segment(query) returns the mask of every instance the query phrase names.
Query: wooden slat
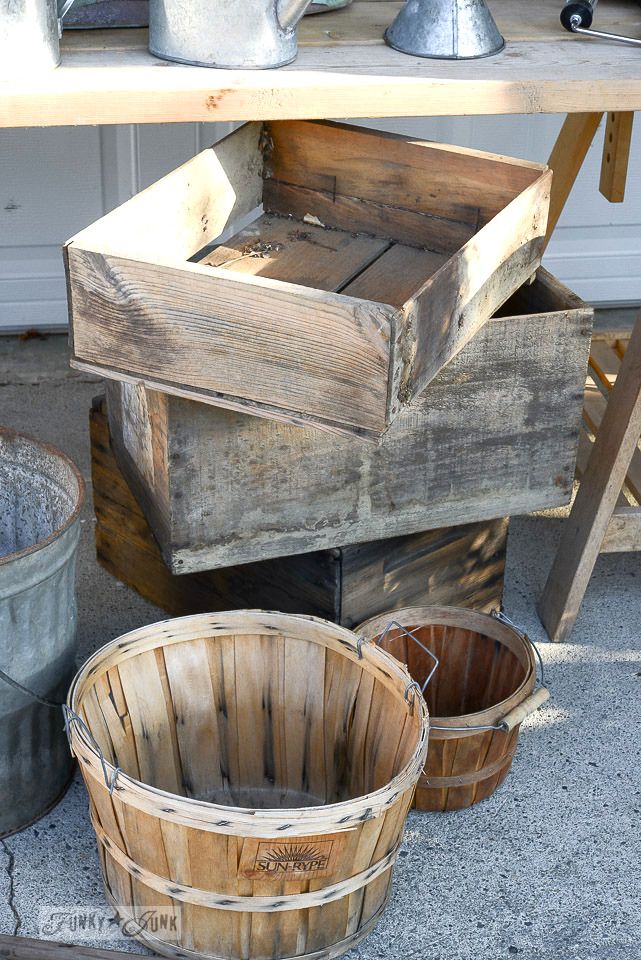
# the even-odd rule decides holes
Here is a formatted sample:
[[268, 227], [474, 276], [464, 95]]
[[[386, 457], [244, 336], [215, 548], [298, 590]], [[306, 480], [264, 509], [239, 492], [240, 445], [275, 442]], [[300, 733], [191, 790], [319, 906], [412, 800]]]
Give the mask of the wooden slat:
[[384, 302], [400, 308], [448, 259], [446, 254], [410, 247], [396, 243], [342, 290], [346, 295]]
[[84, 249], [114, 254], [148, 262], [173, 264], [188, 259], [222, 232], [228, 223], [241, 218], [260, 205], [262, 198], [262, 155], [260, 141], [262, 127], [261, 123], [251, 123], [224, 138], [213, 147], [203, 151], [72, 238], [70, 242]]
[[[637, 50], [620, 46], [614, 56], [611, 45], [572, 36], [559, 25], [559, 0], [525, 4], [520, 0], [493, 0], [492, 12], [508, 43], [504, 54], [476, 61], [435, 61], [404, 57], [382, 44], [383, 28], [400, 6], [369, 2], [355, 3], [344, 11], [306, 19], [302, 26], [299, 59], [286, 69], [265, 72], [213, 71], [160, 62], [146, 51], [146, 31], [65, 31], [61, 67], [45, 74], [12, 79], [0, 99], [0, 123], [4, 126], [230, 120], [280, 117], [389, 116], [457, 115], [602, 110], [629, 111], [641, 108], [641, 82]], [[611, 0], [599, 7], [598, 24], [601, 28], [638, 37], [640, 30], [638, 6], [628, 0]]]
[[[511, 295], [519, 287], [533, 276], [540, 262], [552, 175], [548, 171], [542, 174], [493, 218], [419, 290], [406, 307], [404, 318], [406, 325], [398, 324], [391, 410], [393, 415], [396, 401], [404, 402], [421, 394], [443, 367], [455, 357]], [[412, 357], [408, 359], [404, 343], [412, 344]]]
[[413, 211], [445, 221], [441, 227], [447, 229], [447, 221], [464, 225], [474, 231], [494, 216], [541, 175], [543, 166], [526, 161], [513, 162], [503, 157], [470, 149], [403, 138], [397, 135], [342, 124], [274, 122], [266, 126], [273, 145], [266, 158], [266, 176], [289, 185], [327, 194], [337, 201], [341, 198], [357, 198], [366, 202]]
[[563, 124], [549, 158], [548, 163], [554, 174], [546, 236], [546, 246], [550, 239], [562, 212], [602, 118], [602, 112], [569, 114]]
[[[82, 250], [74, 244], [68, 247], [75, 366], [102, 370], [113, 379], [133, 378], [152, 388], [162, 383], [168, 393], [186, 393], [205, 402], [245, 409], [286, 420], [378, 433], [385, 428], [391, 308], [348, 299], [339, 295], [250, 276], [237, 280], [216, 269], [189, 263], [182, 268], [158, 266]], [[296, 324], [290, 319], [295, 310]]]
[[329, 291], [339, 291], [381, 255], [389, 245], [386, 241], [366, 236], [354, 236], [353, 232], [326, 229], [287, 217], [264, 215], [238, 234], [205, 256], [200, 262], [236, 273], [257, 275]]
[[570, 515], [564, 526], [562, 538], [539, 605], [540, 616], [552, 640], [563, 640], [570, 634], [606, 532], [633, 453], [638, 450], [638, 442], [641, 435], [641, 319], [638, 318], [595, 442], [594, 448]]
[[634, 116], [634, 112], [612, 112], [607, 115], [599, 189], [603, 196], [611, 202], [619, 203], [624, 201]]

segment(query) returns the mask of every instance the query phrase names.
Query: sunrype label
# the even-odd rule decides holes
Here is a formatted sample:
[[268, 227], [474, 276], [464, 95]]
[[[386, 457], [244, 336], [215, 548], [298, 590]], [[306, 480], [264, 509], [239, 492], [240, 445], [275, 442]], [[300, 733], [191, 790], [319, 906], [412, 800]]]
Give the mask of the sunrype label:
[[335, 861], [340, 841], [336, 838], [297, 838], [290, 841], [259, 841], [251, 858], [244, 857], [241, 872], [243, 876], [252, 878], [273, 879], [316, 878], [323, 877], [335, 871]]

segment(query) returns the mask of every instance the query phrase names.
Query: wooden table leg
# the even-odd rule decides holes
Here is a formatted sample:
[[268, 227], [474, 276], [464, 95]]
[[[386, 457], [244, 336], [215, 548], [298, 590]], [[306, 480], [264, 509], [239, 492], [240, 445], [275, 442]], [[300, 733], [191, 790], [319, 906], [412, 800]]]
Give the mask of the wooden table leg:
[[560, 642], [568, 637], [573, 627], [606, 531], [641, 433], [641, 313], [637, 319], [604, 415], [569, 518], [565, 521], [560, 544], [539, 604], [539, 614], [551, 640]]
[[551, 193], [550, 208], [545, 242], [547, 246], [568, 198], [604, 113], [593, 113], [569, 114], [563, 124], [549, 158], [548, 163], [554, 174]]
[[621, 203], [624, 199], [632, 132], [634, 113], [629, 112], [608, 113], [606, 124], [599, 190], [602, 195], [612, 203]]

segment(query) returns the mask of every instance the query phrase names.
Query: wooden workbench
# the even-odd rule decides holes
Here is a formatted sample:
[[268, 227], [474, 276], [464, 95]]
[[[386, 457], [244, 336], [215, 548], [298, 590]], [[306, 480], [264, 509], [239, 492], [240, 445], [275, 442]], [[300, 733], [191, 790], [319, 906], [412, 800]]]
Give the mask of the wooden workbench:
[[[498, 56], [474, 61], [434, 61], [405, 56], [386, 47], [381, 35], [402, 5], [399, 0], [358, 0], [348, 9], [306, 18], [300, 29], [300, 54], [295, 64], [273, 71], [224, 71], [170, 64], [148, 54], [145, 30], [67, 31], [64, 36], [62, 65], [55, 71], [0, 82], [0, 127], [299, 118], [427, 116], [486, 114], [633, 111], [641, 108], [641, 49], [577, 37], [565, 32], [558, 21], [562, 0], [490, 0], [490, 6], [508, 45]], [[596, 27], [641, 37], [641, 7], [633, 0], [603, 0], [597, 9]]]

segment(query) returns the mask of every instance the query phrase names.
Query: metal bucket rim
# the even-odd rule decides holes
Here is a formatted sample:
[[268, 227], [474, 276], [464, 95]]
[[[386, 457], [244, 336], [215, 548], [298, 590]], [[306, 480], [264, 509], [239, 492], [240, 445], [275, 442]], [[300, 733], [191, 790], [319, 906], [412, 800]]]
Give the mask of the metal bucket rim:
[[[477, 632], [502, 644], [502, 636], [510, 636], [515, 638], [517, 644], [524, 652], [527, 663], [523, 680], [509, 696], [479, 711], [453, 716], [430, 716], [430, 724], [436, 727], [451, 727], [470, 726], [470, 733], [474, 732], [473, 728], [494, 720], [494, 715], [500, 717], [527, 698], [534, 688], [536, 681], [536, 663], [533, 646], [526, 634], [485, 612], [468, 608], [440, 605], [407, 607], [374, 616], [360, 624], [354, 631], [358, 633], [365, 631], [366, 639], [373, 640], [379, 633], [367, 633], [382, 624], [382, 629], [392, 620], [397, 620], [409, 629], [419, 627], [434, 625], [442, 625], [441, 617], [464, 614], [466, 618], [477, 621], [479, 628]], [[472, 630], [476, 628], [459, 625], [461, 629]], [[438, 740], [437, 731], [431, 730], [431, 735]], [[414, 621], [413, 617], [417, 617], [419, 622]], [[421, 622], [421, 617], [425, 618], [425, 622]]]
[[0, 567], [7, 564], [39, 552], [61, 537], [77, 520], [85, 500], [86, 492], [86, 484], [79, 469], [73, 460], [63, 452], [53, 445], [32, 436], [7, 427], [0, 426], [0, 440], [5, 439], [11, 442], [17, 439], [28, 442], [63, 461], [70, 469], [78, 485], [78, 489], [74, 508], [63, 524], [51, 533], [48, 537], [30, 546], [0, 557]]
[[[82, 730], [72, 723], [69, 727], [72, 750], [76, 736], [92, 758], [98, 779], [102, 778], [105, 767], [111, 778], [117, 777], [116, 790], [122, 800], [136, 806], [135, 800], [138, 796], [155, 807], [154, 815], [167, 818], [166, 804], [169, 799], [174, 807], [171, 819], [175, 819], [181, 811], [201, 811], [206, 819], [198, 824], [199, 828], [229, 832], [243, 827], [245, 817], [259, 822], [262, 830], [279, 829], [275, 824], [292, 818], [299, 828], [305, 827], [307, 821], [331, 816], [354, 807], [366, 805], [372, 817], [377, 816], [398, 796], [416, 784], [426, 762], [429, 727], [429, 716], [426, 703], [419, 691], [414, 691], [414, 707], [419, 709], [419, 721], [416, 742], [411, 757], [398, 774], [377, 790], [335, 803], [309, 807], [261, 808], [258, 817], [254, 817], [252, 808], [230, 806], [178, 795], [139, 780], [116, 767], [108, 760], [103, 761]], [[171, 618], [141, 627], [113, 639], [93, 653], [79, 669], [71, 683], [67, 697], [67, 706], [75, 713], [79, 713], [85, 685], [91, 685], [108, 654], [125, 646], [124, 653], [135, 649], [134, 643], [144, 641], [147, 631], [156, 631], [160, 647], [167, 625], [179, 623], [189, 626], [189, 620], [198, 628], [217, 621], [228, 628], [228, 633], [233, 633], [233, 619], [254, 618], [269, 618], [278, 621], [302, 622], [318, 626], [336, 641], [336, 653], [346, 646], [351, 648], [365, 668], [364, 658], [359, 655], [358, 638], [354, 632], [322, 618], [255, 609], [216, 612]], [[367, 645], [367, 655], [382, 661], [402, 682], [411, 678], [405, 666], [388, 653], [373, 645]], [[220, 824], [206, 818], [213, 810], [224, 816], [231, 829], [220, 830]], [[204, 635], [201, 629], [194, 629], [191, 635], [184, 636], [184, 642]], [[350, 829], [356, 821], [347, 816], [343, 829]], [[76, 753], [81, 766], [88, 761]], [[295, 836], [296, 830], [289, 830], [288, 835]]]

